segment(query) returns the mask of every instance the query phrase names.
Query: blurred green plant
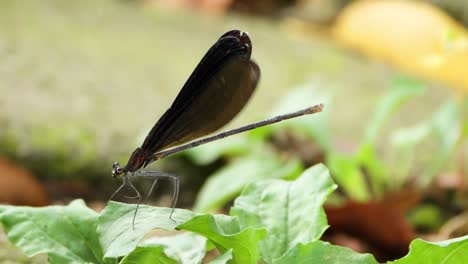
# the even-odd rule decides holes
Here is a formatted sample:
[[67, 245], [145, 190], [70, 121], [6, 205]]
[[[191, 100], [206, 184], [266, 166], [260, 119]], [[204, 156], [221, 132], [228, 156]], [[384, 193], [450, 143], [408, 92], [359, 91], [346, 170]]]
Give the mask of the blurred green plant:
[[[85, 206], [83, 201], [77, 200], [66, 206], [52, 206], [40, 208], [9, 206], [0, 206], [0, 220], [10, 241], [30, 256], [47, 252], [51, 264], [64, 263], [201, 263], [205, 256], [206, 252], [216, 248], [222, 255], [208, 263], [257, 263], [261, 260], [265, 263], [351, 263], [378, 263], [371, 254], [359, 254], [347, 248], [333, 245], [319, 240], [323, 233], [328, 228], [326, 216], [322, 206], [326, 199], [336, 187], [325, 165], [317, 165], [310, 168], [294, 181], [274, 180], [262, 180], [247, 185], [232, 207], [230, 215], [201, 214], [181, 209], [175, 209], [173, 217], [176, 221], [169, 219], [171, 208], [141, 206], [133, 229], [132, 222], [135, 205], [111, 202], [107, 206], [99, 215]], [[437, 243], [431, 243], [418, 239], [412, 243], [410, 253], [404, 258], [393, 263], [405, 263], [419, 258], [439, 260], [445, 263], [466, 263], [468, 256], [460, 249], [468, 247], [468, 236]], [[169, 236], [144, 238], [152, 229], [163, 229], [176, 233]]]
[[[407, 102], [424, 94], [426, 87], [418, 81], [407, 77], [399, 77], [394, 80], [387, 91], [377, 102], [371, 118], [366, 127], [363, 137], [353, 151], [342, 153], [334, 145], [329, 126], [329, 113], [333, 111], [331, 96], [319, 90], [304, 86], [290, 92], [275, 109], [273, 114], [285, 112], [315, 103], [324, 103], [326, 110], [315, 116], [298, 118], [279, 124], [258, 129], [240, 136], [196, 148], [183, 153], [197, 164], [206, 165], [220, 158], [229, 158], [227, 165], [211, 175], [199, 193], [194, 210], [204, 212], [218, 208], [237, 195], [245, 184], [259, 180], [259, 176], [269, 178], [293, 179], [301, 173], [302, 169], [297, 157], [292, 154], [287, 159], [283, 153], [273, 150], [268, 140], [276, 133], [289, 129], [296, 135], [306, 138], [317, 143], [324, 154], [325, 162], [329, 168], [333, 177], [348, 198], [358, 201], [365, 201], [382, 198], [386, 192], [399, 190], [416, 175], [416, 184], [422, 188], [427, 186], [437, 174], [452, 165], [451, 161], [461, 140], [466, 137], [463, 131], [467, 126], [460, 109], [461, 105], [453, 99], [449, 99], [432, 113], [428, 113], [427, 119], [412, 127], [394, 128], [387, 128], [386, 124]], [[421, 153], [428, 145], [434, 150], [429, 155]], [[387, 136], [391, 140], [385, 140]]]
[[41, 176], [54, 177], [61, 175], [78, 175], [84, 171], [100, 171], [93, 168], [99, 166], [96, 162], [97, 150], [95, 136], [88, 131], [84, 131], [70, 121], [54, 127], [40, 125], [28, 130], [16, 126], [5, 127], [0, 133], [0, 146], [2, 153], [20, 160], [27, 157], [28, 161], [27, 166], [34, 171], [43, 172], [42, 168], [46, 167], [55, 173]]
[[463, 122], [468, 123], [463, 120], [460, 107], [454, 100], [447, 100], [433, 115], [420, 123], [412, 127], [399, 129], [394, 132], [392, 136], [392, 143], [396, 152], [394, 164], [397, 174], [394, 176], [398, 180], [394, 182], [399, 188], [404, 182], [405, 178], [412, 173], [410, 164], [415, 161], [416, 157], [421, 154], [417, 151], [422, 143], [432, 138], [436, 145], [431, 162], [420, 172], [417, 181], [422, 187], [426, 187], [431, 181], [453, 158], [457, 147], [457, 144], [467, 137], [463, 135]]
[[394, 113], [406, 102], [417, 95], [421, 95], [424, 91], [424, 86], [418, 82], [407, 78], [397, 78], [391, 85], [389, 90], [377, 102], [374, 113], [366, 128], [364, 136], [360, 144], [353, 153], [344, 155], [333, 151], [327, 153], [327, 160], [333, 175], [338, 183], [350, 198], [359, 201], [366, 201], [372, 197], [379, 198], [383, 196], [387, 186], [393, 181], [392, 172], [385, 160], [377, 155], [377, 148], [379, 144], [380, 132], [384, 127], [390, 116]]
[[[232, 138], [198, 147], [185, 152], [180, 155], [185, 155], [198, 165], [205, 165], [222, 157], [230, 157], [230, 162], [210, 176], [201, 189], [194, 206], [194, 211], [205, 212], [218, 208], [238, 195], [246, 184], [263, 179], [295, 179], [305, 170], [300, 160], [296, 157], [285, 157], [275, 152], [267, 143], [269, 138], [278, 131], [282, 131], [286, 128], [292, 128], [298, 133], [310, 138], [315, 138], [321, 148], [330, 149], [330, 143], [325, 126], [327, 110], [317, 115], [301, 117], [274, 125], [260, 128]], [[317, 103], [327, 104], [329, 97], [307, 87], [301, 87], [289, 93], [271, 115], [288, 112]]]

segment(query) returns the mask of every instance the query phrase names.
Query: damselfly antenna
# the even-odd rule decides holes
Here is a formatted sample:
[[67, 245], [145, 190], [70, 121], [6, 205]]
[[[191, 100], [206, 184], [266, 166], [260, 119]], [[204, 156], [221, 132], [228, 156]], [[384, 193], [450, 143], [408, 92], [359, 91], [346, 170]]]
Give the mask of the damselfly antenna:
[[251, 40], [246, 33], [238, 30], [231, 30], [222, 35], [208, 51], [188, 79], [170, 107], [157, 122], [146, 137], [142, 145], [133, 152], [125, 166], [121, 167], [118, 163], [114, 163], [112, 173], [114, 177], [123, 178], [123, 184], [112, 194], [111, 199], [127, 185], [135, 192], [135, 196], [138, 200], [132, 223], [134, 229], [136, 215], [142, 196], [130, 181], [134, 177], [143, 177], [153, 180], [152, 186], [145, 199], [147, 199], [156, 186], [159, 179], [169, 179], [173, 181], [174, 187], [172, 209], [169, 218], [174, 221], [172, 217], [177, 201], [179, 190], [179, 181], [177, 176], [163, 172], [147, 171], [142, 171], [148, 164], [178, 152], [198, 146], [216, 140], [274, 123], [304, 115], [312, 114], [322, 111], [323, 105], [319, 104], [302, 110], [278, 116], [207, 137], [205, 137], [223, 126], [233, 119], [247, 103], [256, 87], [260, 77], [260, 70], [257, 64], [250, 59], [252, 48]]

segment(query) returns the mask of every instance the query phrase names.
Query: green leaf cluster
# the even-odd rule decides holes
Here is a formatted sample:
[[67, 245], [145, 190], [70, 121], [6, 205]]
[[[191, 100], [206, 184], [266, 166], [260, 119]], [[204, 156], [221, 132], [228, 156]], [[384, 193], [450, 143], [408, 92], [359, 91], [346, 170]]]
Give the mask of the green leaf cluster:
[[[132, 222], [135, 205], [112, 202], [99, 214], [86, 207], [82, 200], [77, 200], [66, 206], [52, 206], [41, 208], [6, 206], [0, 206], [0, 221], [11, 242], [22, 249], [29, 256], [44, 253], [48, 253], [49, 263], [143, 263], [201, 263], [204, 259], [206, 252], [216, 248], [220, 254], [209, 262], [213, 264], [230, 263], [304, 263], [377, 263], [372, 255], [355, 253], [350, 249], [333, 245], [319, 240], [328, 225], [322, 206], [328, 196], [336, 188], [325, 165], [317, 165], [305, 171], [294, 181], [268, 179], [248, 184], [236, 200], [229, 215], [202, 214], [176, 208], [171, 220], [169, 216], [172, 209], [148, 206], [142, 206], [138, 212], [134, 228]], [[425, 263], [441, 263], [463, 263], [468, 261], [468, 255], [464, 254], [468, 245], [468, 236], [437, 243], [430, 243], [419, 239], [412, 242], [409, 255], [394, 263], [416, 263], [424, 258]], [[148, 236], [153, 229], [162, 229], [170, 232], [163, 236]]]
[[[276, 133], [284, 133], [286, 128], [297, 136], [316, 142], [325, 155], [325, 163], [329, 168], [334, 179], [343, 191], [344, 195], [355, 201], [363, 201], [382, 198], [387, 191], [395, 191], [402, 187], [411, 176], [417, 175], [416, 183], [422, 188], [426, 187], [437, 174], [453, 165], [453, 157], [463, 141], [468, 135], [466, 116], [463, 112], [465, 102], [448, 99], [418, 124], [408, 126], [387, 128], [388, 121], [396, 114], [405, 111], [403, 107], [409, 100], [415, 100], [426, 92], [426, 87], [418, 81], [405, 77], [399, 77], [392, 82], [389, 88], [377, 102], [358, 145], [351, 152], [343, 153], [335, 148], [329, 123], [329, 112], [334, 110], [332, 96], [310, 84], [292, 90], [274, 109], [270, 116], [291, 111], [317, 103], [323, 103], [325, 107], [324, 111], [315, 115], [297, 118], [278, 124], [257, 129], [248, 133], [196, 148], [182, 153], [198, 164], [205, 165], [221, 158], [228, 159], [227, 165], [214, 172], [205, 183], [198, 195], [194, 209], [199, 212], [207, 212], [219, 208], [237, 196], [246, 184], [263, 179], [294, 179], [304, 170], [300, 161], [294, 154], [285, 159], [284, 155], [273, 150], [267, 140]], [[386, 148], [383, 153], [380, 148]]]

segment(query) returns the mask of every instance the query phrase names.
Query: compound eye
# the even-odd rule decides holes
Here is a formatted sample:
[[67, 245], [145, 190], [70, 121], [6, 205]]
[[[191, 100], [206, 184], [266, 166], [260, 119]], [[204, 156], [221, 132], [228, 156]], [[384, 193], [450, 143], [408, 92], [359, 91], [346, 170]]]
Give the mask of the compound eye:
[[113, 168], [112, 173], [113, 177], [117, 177], [121, 175], [124, 171], [124, 170], [117, 161], [113, 164]]

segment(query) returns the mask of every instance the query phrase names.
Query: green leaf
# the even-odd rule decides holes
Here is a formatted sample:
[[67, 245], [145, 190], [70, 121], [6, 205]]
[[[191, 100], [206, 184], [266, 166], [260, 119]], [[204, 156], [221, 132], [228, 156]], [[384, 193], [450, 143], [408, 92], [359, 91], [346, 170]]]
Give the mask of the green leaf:
[[460, 102], [460, 111], [462, 118], [462, 133], [464, 137], [468, 137], [468, 118], [465, 117], [468, 117], [468, 96], [464, 96], [466, 97]]
[[[208, 239], [223, 253], [232, 248], [235, 263], [255, 263], [258, 258], [258, 254], [257, 242], [266, 235], [266, 231], [262, 229], [247, 228], [243, 229], [240, 226], [237, 218], [223, 215], [218, 215], [214, 216], [207, 214], [201, 216], [189, 211], [180, 209], [176, 209], [171, 217], [178, 222], [176, 223], [169, 219], [171, 208], [162, 208], [147, 206], [141, 206], [138, 212], [135, 223], [135, 229], [132, 229], [132, 221], [135, 205], [112, 202], [110, 202], [99, 217], [99, 222], [98, 231], [100, 235], [100, 240], [106, 257], [114, 257], [127, 255], [134, 250], [146, 234], [151, 230], [157, 228], [167, 230], [184, 230], [193, 232], [202, 235]], [[159, 238], [160, 244], [164, 244], [162, 253], [159, 249], [154, 250], [147, 246], [146, 242], [141, 243], [144, 249], [139, 249], [135, 252], [139, 254], [131, 257], [144, 259], [147, 255], [158, 254], [159, 257], [163, 253], [168, 258], [176, 258], [175, 247], [185, 247], [183, 243], [174, 242], [179, 245], [173, 245], [169, 246], [169, 242], [165, 239]], [[202, 243], [204, 248], [206, 243]]]
[[143, 264], [151, 264], [155, 263], [166, 264], [174, 264], [179, 263], [173, 259], [165, 254], [163, 246], [141, 246], [143, 247], [138, 247], [131, 253], [122, 259], [121, 264], [136, 264], [134, 263]]
[[360, 167], [364, 168], [367, 173], [372, 180], [370, 183], [372, 189], [372, 193], [377, 197], [374, 198], [381, 198], [384, 194], [387, 185], [390, 179], [390, 169], [385, 165], [383, 161], [378, 158], [376, 152], [374, 144], [367, 143], [367, 144], [362, 145], [359, 151], [356, 156], [357, 162]]
[[363, 168], [368, 172], [373, 193], [379, 196], [383, 195], [385, 187], [389, 180], [390, 174], [388, 169], [384, 166], [384, 162], [378, 159], [375, 153], [375, 145], [379, 132], [384, 126], [388, 118], [404, 103], [413, 97], [422, 94], [426, 87], [419, 82], [408, 78], [397, 78], [392, 84], [388, 92], [378, 102], [373, 116], [366, 129], [366, 132], [363, 140], [357, 152], [357, 158], [358, 166]]
[[196, 216], [178, 227], [178, 229], [190, 231], [203, 235], [211, 241], [221, 253], [224, 253], [231, 249], [233, 254], [233, 263], [237, 263], [246, 264], [250, 263], [255, 264], [259, 260], [258, 241], [264, 238], [266, 234], [266, 230], [261, 228], [256, 228], [248, 227], [243, 229], [239, 224], [238, 218], [224, 215], [213, 215], [204, 215]]
[[432, 121], [432, 128], [438, 140], [439, 146], [436, 157], [426, 168], [426, 170], [420, 178], [419, 181], [422, 186], [427, 186], [432, 180], [447, 164], [451, 159], [455, 150], [457, 142], [460, 140], [462, 133], [462, 127], [460, 114], [460, 110], [454, 100], [449, 100], [441, 106], [435, 114]]
[[143, 263], [173, 263], [196, 264], [201, 263], [203, 258], [204, 258], [206, 245], [206, 238], [192, 233], [183, 233], [174, 236], [154, 237], [144, 241], [133, 251], [122, 260], [121, 264]]
[[12, 206], [0, 206], [0, 220], [9, 239], [13, 244], [21, 248], [27, 256], [31, 256], [41, 253], [48, 253], [50, 263], [83, 263], [87, 262], [98, 263], [116, 263], [116, 259], [111, 259], [103, 260], [103, 252], [98, 239], [98, 234], [96, 233], [97, 221], [97, 214], [92, 210], [86, 207], [85, 203], [81, 200], [75, 200], [67, 206], [51, 206], [40, 208]]
[[462, 127], [460, 113], [457, 103], [451, 99], [444, 103], [436, 113], [434, 117], [433, 123], [433, 127], [436, 134], [441, 144], [441, 149], [444, 156], [449, 156], [453, 152], [454, 148], [462, 133]]
[[[397, 186], [404, 182], [404, 177], [411, 173], [410, 171], [411, 167], [424, 167], [423, 171], [417, 173], [421, 176], [418, 178], [420, 186], [427, 186], [433, 178], [438, 173], [450, 162], [452, 156], [463, 133], [461, 113], [461, 108], [454, 100], [450, 99], [441, 106], [431, 117], [412, 127], [401, 129], [392, 134], [392, 144], [397, 148], [397, 159], [394, 166], [395, 170], [394, 176], [397, 182]], [[421, 148], [417, 147], [422, 144], [424, 140], [434, 139], [435, 135], [438, 145], [433, 146], [435, 150], [431, 150], [431, 154], [426, 159], [423, 164], [419, 166], [414, 159], [424, 157], [421, 153]], [[416, 153], [415, 149], [419, 150]]]
[[[142, 245], [147, 246], [159, 247], [163, 246], [165, 255], [166, 255], [177, 261], [177, 263], [192, 264], [196, 264], [201, 263], [205, 255], [206, 245], [207, 240], [205, 237], [192, 233], [183, 233], [176, 235], [172, 236], [158, 237], [153, 237], [143, 242]], [[134, 253], [132, 252], [130, 255]]]
[[132, 223], [136, 205], [130, 204], [119, 203], [111, 201], [101, 213], [99, 217], [99, 224], [97, 229], [99, 234], [99, 239], [105, 253], [104, 257], [118, 257], [126, 255], [133, 251], [146, 233], [153, 229], [174, 230], [180, 224], [194, 217], [195, 213], [187, 210], [179, 209], [175, 209], [172, 217], [176, 222], [170, 219], [171, 208], [161, 208], [142, 205], [139, 209], [136, 216], [134, 229], [133, 230]]
[[330, 153], [327, 158], [327, 163], [332, 173], [333, 177], [339, 185], [350, 198], [357, 201], [365, 201], [369, 200], [371, 196], [366, 183], [365, 177], [362, 172], [357, 161], [352, 157], [347, 156], [336, 153]]
[[201, 189], [197, 197], [194, 207], [194, 211], [206, 212], [222, 206], [224, 204], [238, 195], [245, 184], [263, 179], [274, 178], [293, 178], [298, 176], [303, 169], [300, 161], [296, 159], [290, 160], [285, 164], [271, 153], [260, 153], [262, 154], [253, 155], [240, 159], [236, 160], [210, 176]]
[[420, 123], [410, 127], [405, 128], [401, 128], [393, 132], [391, 136], [391, 142], [394, 159], [392, 163], [393, 170], [392, 175], [393, 181], [388, 183], [398, 190], [406, 181], [407, 177], [411, 175], [411, 170], [415, 165], [415, 158], [421, 156], [417, 154], [418, 149], [418, 145], [428, 139], [431, 134], [431, 124], [426, 120]]
[[389, 91], [385, 96], [381, 98], [377, 104], [376, 109], [373, 117], [369, 123], [367, 128], [366, 133], [363, 144], [374, 144], [380, 130], [383, 126], [388, 117], [394, 112], [405, 102], [415, 96], [423, 93], [426, 87], [419, 82], [408, 78], [397, 78], [392, 84]]
[[440, 242], [428, 242], [421, 239], [416, 239], [411, 242], [410, 249], [408, 255], [398, 260], [389, 263], [402, 264], [408, 263], [415, 264], [421, 263], [422, 264], [437, 264], [441, 263], [448, 264], [468, 263], [468, 236], [465, 236]]
[[232, 249], [227, 250], [225, 253], [220, 256], [219, 256], [213, 260], [208, 263], [210, 264], [223, 264], [228, 263], [228, 261], [232, 260]]
[[296, 180], [291, 182], [280, 180], [267, 180], [247, 185], [241, 195], [236, 199], [234, 206], [231, 210], [231, 214], [239, 217], [240, 222], [242, 227], [265, 227], [268, 231], [267, 237], [260, 242], [260, 249], [264, 260], [268, 263], [284, 254], [287, 250], [299, 243], [305, 243], [317, 240], [328, 227], [326, 217], [322, 207], [327, 197], [336, 187], [331, 178], [325, 165], [319, 164], [307, 170]]
[[442, 215], [441, 208], [435, 205], [431, 204], [422, 204], [417, 207], [411, 210], [407, 217], [411, 224], [418, 230], [424, 230], [426, 234], [429, 231], [434, 231], [439, 229], [443, 223], [443, 219]]
[[398, 129], [392, 133], [391, 139], [392, 145], [396, 146], [400, 148], [410, 148], [418, 144], [424, 140], [424, 139], [430, 135], [431, 129], [430, 125], [426, 122], [421, 123], [411, 127]]
[[321, 263], [332, 264], [334, 263], [339, 264], [343, 263], [352, 264], [379, 264], [371, 254], [360, 254], [355, 252], [348, 248], [332, 245], [329, 242], [317, 241], [306, 244], [298, 244], [290, 250], [283, 256], [272, 263], [277, 264], [304, 263]]

